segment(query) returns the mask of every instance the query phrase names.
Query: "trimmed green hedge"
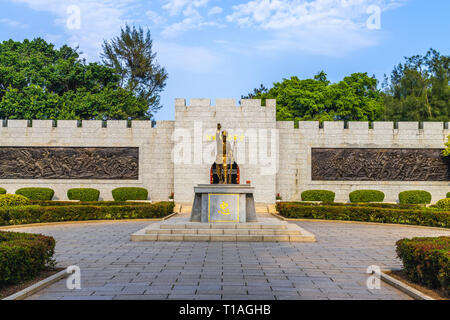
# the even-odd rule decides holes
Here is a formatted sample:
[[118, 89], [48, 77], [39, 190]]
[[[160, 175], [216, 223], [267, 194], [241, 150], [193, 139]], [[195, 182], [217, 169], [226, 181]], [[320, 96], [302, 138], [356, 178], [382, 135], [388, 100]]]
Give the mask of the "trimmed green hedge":
[[358, 190], [351, 192], [349, 195], [350, 202], [355, 203], [362, 203], [379, 202], [383, 202], [385, 197], [385, 195], [383, 192], [375, 190]]
[[328, 202], [334, 202], [335, 197], [335, 193], [331, 191], [325, 190], [309, 190], [302, 192], [301, 196], [302, 200], [303, 201], [318, 201], [330, 203]]
[[0, 195], [8, 193], [7, 192], [7, 190], [3, 188], [0, 188]]
[[450, 191], [448, 194], [447, 192], [446, 198], [450, 198]]
[[149, 203], [145, 202], [136, 202], [128, 201], [130, 202], [120, 201], [82, 201], [74, 203], [75, 202], [65, 201], [31, 201], [31, 205], [48, 206], [84, 206], [119, 206], [117, 205], [124, 206], [142, 206], [149, 205]]
[[430, 204], [432, 199], [432, 196], [430, 192], [419, 190], [414, 190], [412, 191], [405, 191], [400, 193], [399, 196], [399, 200], [400, 204]]
[[56, 206], [28, 206], [20, 207], [0, 208], [0, 226], [36, 223], [72, 221], [99, 220], [141, 219], [162, 218], [172, 213], [175, 206], [173, 202], [161, 202], [159, 203], [140, 205], [117, 205], [113, 206], [93, 205], [78, 205]]
[[336, 220], [355, 221], [402, 224], [428, 226], [435, 227], [450, 228], [450, 212], [446, 211], [426, 208], [420, 209], [401, 209], [385, 208], [374, 206], [362, 206], [348, 205], [344, 206], [324, 205], [303, 205], [300, 203], [282, 203], [277, 203], [277, 209], [281, 216], [288, 218], [321, 219], [328, 220]]
[[129, 187], [124, 187], [120, 188], [117, 188], [112, 191], [113, 200], [118, 201], [139, 200], [147, 200], [148, 196], [148, 192], [147, 189], [143, 188]]
[[[331, 206], [352, 206], [377, 207], [381, 208], [402, 209], [422, 209], [424, 205], [405, 204], [383, 203], [344, 203], [334, 202], [332, 203], [326, 203], [326, 205]], [[302, 202], [292, 202], [287, 201], [281, 203], [295, 203], [296, 205], [307, 206], [320, 206], [324, 205], [322, 203]]]
[[54, 265], [53, 257], [55, 246], [55, 239], [47, 236], [21, 233], [5, 232], [0, 231], [0, 288], [7, 285], [16, 284], [26, 280], [31, 279], [47, 268]]
[[16, 194], [25, 196], [31, 200], [52, 200], [55, 191], [49, 188], [21, 188], [16, 191]]
[[439, 200], [434, 206], [434, 207], [439, 209], [448, 210], [450, 211], [450, 198], [446, 198], [446, 199]]
[[32, 202], [29, 199], [21, 195], [5, 194], [4, 195], [0, 195], [0, 208], [2, 207], [21, 206], [28, 205]]
[[100, 191], [96, 189], [88, 188], [74, 188], [68, 190], [67, 195], [69, 199], [70, 200], [91, 201], [98, 201], [100, 195]]
[[399, 240], [396, 244], [396, 250], [398, 257], [402, 260], [405, 273], [410, 280], [416, 283], [437, 289], [447, 296], [450, 296], [450, 237], [439, 237], [437, 238], [421, 238], [405, 239]]

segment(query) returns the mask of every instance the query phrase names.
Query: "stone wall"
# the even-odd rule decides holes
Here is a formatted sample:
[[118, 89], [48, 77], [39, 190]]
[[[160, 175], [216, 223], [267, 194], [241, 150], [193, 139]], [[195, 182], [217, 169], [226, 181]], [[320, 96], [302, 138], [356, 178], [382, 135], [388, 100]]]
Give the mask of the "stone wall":
[[55, 199], [66, 199], [67, 190], [71, 188], [88, 187], [99, 189], [101, 199], [112, 200], [111, 190], [120, 186], [144, 187], [148, 189], [150, 198], [156, 200], [167, 200], [173, 189], [173, 165], [171, 159], [171, 153], [173, 146], [171, 138], [174, 125], [174, 121], [159, 121], [153, 129], [150, 121], [133, 121], [131, 128], [127, 128], [127, 121], [108, 121], [105, 129], [100, 121], [82, 121], [82, 127], [77, 127], [77, 121], [57, 121], [57, 126], [53, 128], [53, 122], [34, 120], [30, 128], [26, 120], [9, 120], [6, 127], [0, 126], [0, 146], [26, 146], [83, 147], [138, 147], [140, 156], [139, 171], [139, 180], [133, 180], [4, 180], [0, 180], [0, 186], [7, 189], [8, 193], [13, 193], [18, 189], [24, 187], [52, 187], [55, 191]]
[[294, 128], [294, 122], [277, 122], [277, 127], [280, 131], [280, 170], [277, 176], [277, 191], [282, 195], [283, 199], [292, 200], [300, 200], [301, 192], [310, 189], [326, 189], [336, 192], [336, 201], [348, 202], [349, 192], [359, 189], [376, 189], [384, 192], [386, 196], [385, 202], [396, 202], [398, 198], [398, 193], [407, 190], [426, 190], [432, 193], [434, 202], [445, 197], [446, 193], [450, 191], [450, 181], [437, 182], [385, 181], [312, 181], [311, 176], [311, 148], [443, 148], [447, 137], [450, 133], [449, 129], [444, 129], [444, 124], [440, 122], [424, 122], [421, 130], [418, 122], [400, 122], [395, 130], [393, 122], [374, 122], [371, 130], [368, 122], [349, 122], [348, 127], [344, 129], [344, 122], [324, 122], [323, 128], [319, 128], [319, 122], [312, 121], [310, 122], [299, 122], [299, 128]]
[[269, 99], [263, 107], [260, 100], [242, 100], [238, 106], [234, 99], [216, 99], [214, 107], [209, 99], [191, 99], [188, 106], [185, 99], [175, 99], [175, 121], [158, 121], [155, 127], [148, 121], [132, 121], [131, 127], [127, 127], [127, 121], [107, 121], [106, 126], [100, 121], [83, 121], [80, 128], [75, 121], [58, 121], [55, 128], [52, 121], [32, 121], [32, 127], [25, 120], [9, 120], [6, 126], [0, 126], [0, 146], [73, 147], [139, 147], [139, 180], [0, 180], [0, 186], [13, 194], [18, 188], [34, 186], [54, 188], [56, 199], [65, 199], [68, 188], [91, 187], [101, 190], [101, 199], [111, 200], [111, 190], [120, 186], [135, 186], [147, 188], [153, 201], [167, 200], [171, 192], [175, 192], [175, 201], [190, 204], [193, 200], [193, 188], [195, 184], [209, 183], [211, 167], [215, 159], [216, 145], [214, 138], [217, 123], [221, 123], [223, 128], [229, 132], [236, 149], [237, 162], [240, 168], [241, 184], [249, 180], [256, 189], [255, 199], [257, 203], [273, 203], [278, 192], [284, 200], [300, 200], [301, 192], [310, 189], [327, 189], [337, 192], [336, 201], [348, 201], [348, 194], [355, 189], [376, 189], [385, 192], [388, 203], [397, 201], [399, 191], [421, 189], [431, 191], [434, 202], [444, 197], [450, 190], [450, 182], [362, 181], [312, 181], [311, 176], [311, 148], [443, 148], [449, 132], [448, 124], [424, 122], [421, 128], [417, 122], [400, 122], [396, 127], [393, 122], [375, 122], [370, 130], [368, 122], [349, 122], [345, 129], [344, 122], [324, 122], [322, 129], [316, 121], [299, 122], [299, 128], [294, 128], [294, 122], [276, 122], [276, 102]]

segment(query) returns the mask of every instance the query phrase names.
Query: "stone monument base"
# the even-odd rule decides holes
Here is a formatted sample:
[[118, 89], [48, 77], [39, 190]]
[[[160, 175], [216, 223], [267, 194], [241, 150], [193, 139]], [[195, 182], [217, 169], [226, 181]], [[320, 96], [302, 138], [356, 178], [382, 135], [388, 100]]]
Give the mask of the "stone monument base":
[[164, 221], [155, 223], [135, 233], [131, 236], [131, 240], [136, 242], [145, 241], [198, 242], [316, 242], [315, 235], [294, 224], [266, 215], [260, 217], [258, 222], [248, 223], [235, 223], [231, 222], [221, 223], [211, 223], [191, 222], [188, 216], [176, 216]]
[[254, 199], [254, 188], [249, 185], [233, 185], [229, 184], [209, 185], [204, 184], [194, 187], [195, 196], [190, 219], [191, 222], [214, 223], [239, 223], [256, 222], [257, 220]]

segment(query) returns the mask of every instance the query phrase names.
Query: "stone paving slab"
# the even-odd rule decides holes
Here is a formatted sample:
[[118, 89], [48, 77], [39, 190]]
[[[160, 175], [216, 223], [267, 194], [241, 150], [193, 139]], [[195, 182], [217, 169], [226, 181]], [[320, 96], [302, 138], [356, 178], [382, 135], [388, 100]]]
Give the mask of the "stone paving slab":
[[385, 300], [411, 299], [403, 293], [383, 283], [380, 290], [367, 290], [366, 285], [367, 277], [366, 270], [369, 265], [377, 265], [381, 267], [401, 267], [395, 253], [395, 241], [405, 237], [450, 235], [450, 231], [399, 226], [367, 225], [327, 222], [301, 221], [296, 224], [316, 234], [317, 243], [181, 242], [130, 242], [129, 235], [147, 226], [149, 222], [132, 222], [84, 224], [23, 228], [21, 232], [41, 233], [54, 236], [57, 241], [55, 257], [59, 266], [78, 265], [81, 269], [81, 290], [67, 291], [64, 279], [28, 298], [32, 300], [96, 300], [131, 299], [135, 300], [176, 299], [198, 300], [207, 299], [257, 299], [300, 300], [323, 299], [346, 299]]

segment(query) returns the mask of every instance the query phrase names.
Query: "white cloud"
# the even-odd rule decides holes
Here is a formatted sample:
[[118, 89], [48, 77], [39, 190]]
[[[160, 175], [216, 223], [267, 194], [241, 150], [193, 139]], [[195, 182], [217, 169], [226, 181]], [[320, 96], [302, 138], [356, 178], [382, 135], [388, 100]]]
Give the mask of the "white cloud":
[[372, 46], [378, 43], [382, 35], [380, 31], [376, 32], [367, 28], [366, 22], [369, 17], [366, 11], [370, 5], [377, 5], [383, 10], [394, 9], [407, 0], [313, 0], [309, 1], [303, 0], [254, 0], [243, 4], [233, 6], [233, 13], [227, 16], [227, 21], [245, 27], [252, 27], [269, 33], [270, 39], [263, 42], [259, 45], [259, 49], [269, 51], [291, 49], [331, 55], [339, 55], [357, 49]]
[[162, 7], [163, 9], [168, 10], [170, 15], [173, 16], [180, 14], [181, 12], [187, 8], [193, 8], [206, 7], [209, 2], [209, 0], [166, 0], [166, 4]]
[[146, 14], [148, 18], [152, 23], [152, 24], [157, 25], [161, 25], [166, 23], [167, 21], [167, 19], [166, 18], [151, 10], [148, 10], [146, 13]]
[[28, 26], [28, 25], [19, 21], [10, 19], [8, 18], [0, 18], [0, 23], [6, 24], [11, 27], [16, 28], [27, 28]]
[[221, 26], [220, 24], [214, 21], [208, 21], [204, 19], [203, 15], [199, 13], [199, 8], [204, 7], [208, 5], [209, 0], [168, 0], [166, 4], [162, 8], [168, 10], [171, 16], [180, 16], [184, 17], [180, 21], [167, 25], [161, 33], [165, 37], [175, 37], [187, 31], [194, 29], [199, 29], [204, 27], [213, 26]]
[[219, 14], [223, 12], [223, 9], [220, 7], [216, 6], [212, 8], [208, 11], [208, 15], [214, 15]]
[[174, 43], [160, 42], [155, 42], [154, 44], [155, 48], [158, 53], [158, 59], [161, 64], [168, 66], [169, 73], [172, 69], [185, 71], [193, 73], [208, 73], [213, 71], [218, 68], [221, 60], [216, 54], [207, 48], [196, 46], [185, 46]]
[[[79, 46], [80, 49], [89, 60], [98, 60], [103, 41], [115, 37], [120, 31], [120, 27], [124, 25], [126, 21], [126, 15], [131, 11], [138, 1], [136, 0], [99, 0], [95, 1], [87, 0], [79, 0], [75, 2], [71, 0], [13, 0], [14, 2], [27, 4], [31, 8], [38, 11], [50, 12], [55, 15], [55, 24], [63, 28], [68, 37], [68, 44], [72, 46]], [[81, 29], [68, 29], [66, 25], [68, 17], [67, 8], [74, 5], [80, 7]]]

